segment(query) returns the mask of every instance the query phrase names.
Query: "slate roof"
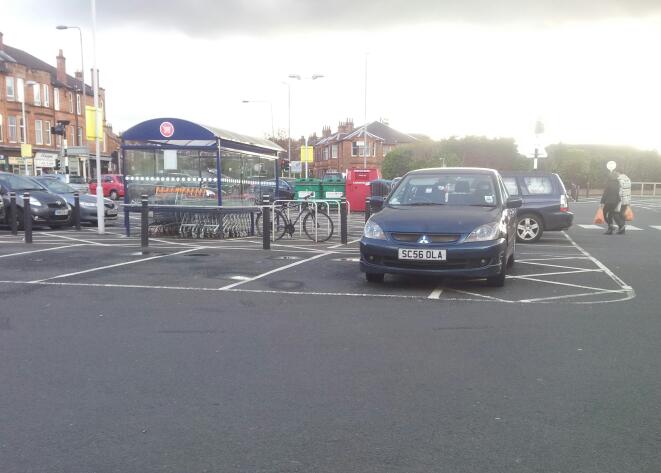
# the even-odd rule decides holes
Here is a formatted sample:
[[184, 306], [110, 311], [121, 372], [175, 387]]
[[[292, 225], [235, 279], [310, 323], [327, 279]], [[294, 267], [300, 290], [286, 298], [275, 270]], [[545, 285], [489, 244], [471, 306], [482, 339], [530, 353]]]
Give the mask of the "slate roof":
[[[367, 125], [367, 131], [369, 136], [374, 139], [382, 141], [387, 145], [393, 145], [409, 143], [420, 140], [418, 138], [398, 131], [378, 121], [375, 121]], [[342, 133], [338, 132], [318, 141], [315, 145], [323, 145], [347, 140], [351, 140], [362, 136], [364, 132], [364, 126], [354, 128], [350, 133]]]
[[[57, 68], [22, 50], [3, 44], [3, 51], [0, 51], [0, 62], [10, 62], [23, 65], [31, 69], [44, 71], [51, 73], [51, 81], [54, 86], [63, 85], [68, 88], [75, 89], [79, 88], [80, 84], [79, 80], [69, 75], [66, 76], [67, 80], [65, 84], [63, 84], [57, 80]], [[86, 84], [86, 95], [93, 95], [93, 88]]]

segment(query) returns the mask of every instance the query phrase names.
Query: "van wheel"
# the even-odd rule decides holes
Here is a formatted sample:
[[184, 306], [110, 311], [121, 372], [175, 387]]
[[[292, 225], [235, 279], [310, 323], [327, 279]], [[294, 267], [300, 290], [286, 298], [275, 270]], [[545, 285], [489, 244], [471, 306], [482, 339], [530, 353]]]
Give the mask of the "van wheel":
[[529, 243], [537, 242], [541, 237], [544, 230], [542, 220], [536, 214], [525, 213], [520, 215], [517, 221], [516, 233], [517, 232], [516, 238], [518, 242]]
[[386, 276], [382, 273], [365, 273], [366, 279], [368, 282], [373, 283], [382, 283], [384, 280], [384, 276]]

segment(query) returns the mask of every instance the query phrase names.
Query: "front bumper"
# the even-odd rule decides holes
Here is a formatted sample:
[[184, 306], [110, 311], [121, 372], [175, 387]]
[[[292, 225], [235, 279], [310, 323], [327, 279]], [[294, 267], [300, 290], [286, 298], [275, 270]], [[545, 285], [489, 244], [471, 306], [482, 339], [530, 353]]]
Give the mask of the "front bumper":
[[[360, 270], [367, 273], [381, 273], [415, 275], [448, 276], [466, 278], [484, 278], [498, 275], [506, 261], [507, 243], [504, 237], [498, 240], [486, 242], [464, 243], [448, 245], [428, 245], [402, 244], [387, 240], [375, 240], [362, 237], [360, 244]], [[446, 261], [436, 261], [432, 262], [424, 261], [398, 260], [398, 251], [400, 249], [446, 249]]]
[[31, 209], [32, 219], [34, 224], [52, 226], [50, 225], [58, 226], [70, 224], [71, 214], [71, 210], [67, 209], [66, 215], [56, 215], [55, 210], [63, 210], [61, 209], [54, 209], [43, 206], [39, 207], [31, 206], [30, 211]]
[[[92, 208], [88, 208], [81, 206], [80, 209], [80, 216], [81, 222], [97, 222], [97, 211], [96, 207]], [[104, 206], [104, 220], [108, 221], [112, 221], [117, 220], [118, 216], [118, 209], [110, 209]]]

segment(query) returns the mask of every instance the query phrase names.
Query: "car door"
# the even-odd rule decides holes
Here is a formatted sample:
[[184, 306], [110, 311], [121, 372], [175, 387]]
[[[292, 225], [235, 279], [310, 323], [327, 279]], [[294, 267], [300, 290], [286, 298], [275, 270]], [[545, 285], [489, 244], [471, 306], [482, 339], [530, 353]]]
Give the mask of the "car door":
[[504, 180], [500, 175], [498, 181], [503, 204], [504, 212], [506, 216], [506, 220], [508, 243], [511, 246], [515, 245], [516, 237], [517, 209], [511, 209], [507, 208], [507, 201], [510, 196], [509, 189]]

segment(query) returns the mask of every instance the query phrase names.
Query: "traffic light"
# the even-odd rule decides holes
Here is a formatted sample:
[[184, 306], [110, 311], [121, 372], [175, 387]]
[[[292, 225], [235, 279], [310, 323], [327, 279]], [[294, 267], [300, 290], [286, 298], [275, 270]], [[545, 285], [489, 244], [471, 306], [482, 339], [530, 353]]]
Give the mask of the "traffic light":
[[56, 170], [60, 170], [61, 168], [61, 161], [59, 157], [55, 159], [55, 165], [54, 169]]
[[289, 171], [289, 161], [285, 159], [282, 159], [280, 162], [280, 166], [283, 171]]

